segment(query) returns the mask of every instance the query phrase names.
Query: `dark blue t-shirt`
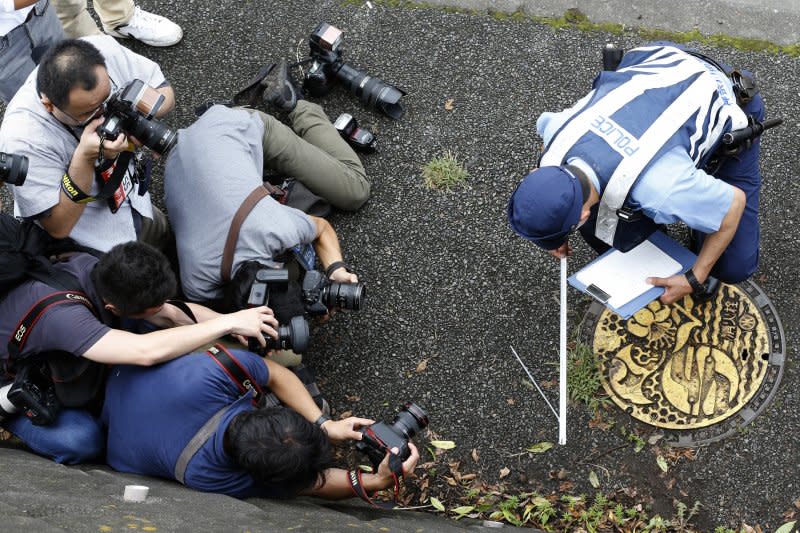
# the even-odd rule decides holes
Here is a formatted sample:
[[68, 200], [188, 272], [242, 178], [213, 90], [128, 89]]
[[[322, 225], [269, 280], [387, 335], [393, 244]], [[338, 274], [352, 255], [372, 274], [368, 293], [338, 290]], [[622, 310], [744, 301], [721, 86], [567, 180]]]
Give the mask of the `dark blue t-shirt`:
[[[114, 366], [108, 380], [102, 419], [108, 430], [107, 463], [117, 471], [174, 479], [174, 468], [183, 449], [202, 426], [223, 407], [231, 405], [216, 431], [190, 461], [185, 474], [185, 484], [191, 488], [243, 498], [256, 496], [281, 497], [281, 492], [259, 484], [228, 457], [223, 448], [224, 433], [234, 416], [241, 412], [253, 409], [250, 394], [242, 396], [233, 381], [208, 354], [199, 351], [151, 368], [123, 365]], [[266, 386], [269, 375], [265, 362], [258, 356], [235, 348], [232, 353], [261, 387]]]
[[[27, 355], [50, 351], [65, 351], [80, 357], [110, 330], [109, 325], [114, 322], [114, 318], [103, 306], [103, 302], [97, 295], [91, 281], [91, 271], [99, 259], [89, 254], [77, 254], [64, 262], [56, 264], [56, 268], [68, 272], [77, 278], [80, 290], [88, 296], [94, 307], [97, 316], [86, 306], [77, 302], [54, 305], [44, 311], [29, 333], [21, 355]], [[17, 328], [20, 321], [39, 300], [57, 291], [43, 283], [36, 281], [28, 281], [10, 291], [0, 302], [0, 360], [5, 361], [8, 357], [7, 343]]]

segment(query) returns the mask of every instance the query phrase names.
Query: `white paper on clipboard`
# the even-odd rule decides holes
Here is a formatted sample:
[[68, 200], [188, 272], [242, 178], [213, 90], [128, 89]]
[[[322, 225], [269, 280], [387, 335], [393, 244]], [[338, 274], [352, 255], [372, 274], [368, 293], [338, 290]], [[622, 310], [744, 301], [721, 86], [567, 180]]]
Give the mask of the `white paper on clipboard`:
[[641, 295], [653, 287], [645, 281], [648, 277], [669, 277], [682, 270], [681, 264], [647, 239], [635, 248], [626, 253], [614, 251], [596, 261], [580, 271], [576, 275], [576, 279], [588, 287], [593, 287], [605, 293], [608, 297], [606, 304], [614, 308], [619, 308]]

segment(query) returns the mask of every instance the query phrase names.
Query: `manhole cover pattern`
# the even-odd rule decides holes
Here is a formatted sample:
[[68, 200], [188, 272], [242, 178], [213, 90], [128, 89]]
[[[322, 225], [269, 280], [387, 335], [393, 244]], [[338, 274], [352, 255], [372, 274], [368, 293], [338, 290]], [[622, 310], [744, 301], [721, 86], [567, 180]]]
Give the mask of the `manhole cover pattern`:
[[613, 401], [633, 417], [643, 422], [666, 430], [667, 440], [679, 445], [691, 445], [723, 438], [754, 418], [771, 399], [780, 380], [785, 357], [783, 330], [771, 302], [753, 282], [745, 282], [737, 286], [723, 285], [713, 300], [698, 304], [688, 297], [673, 305], [665, 306], [656, 300], [626, 320], [597, 303], [591, 306], [587, 317], [592, 335], [589, 341], [597, 358], [602, 385]]

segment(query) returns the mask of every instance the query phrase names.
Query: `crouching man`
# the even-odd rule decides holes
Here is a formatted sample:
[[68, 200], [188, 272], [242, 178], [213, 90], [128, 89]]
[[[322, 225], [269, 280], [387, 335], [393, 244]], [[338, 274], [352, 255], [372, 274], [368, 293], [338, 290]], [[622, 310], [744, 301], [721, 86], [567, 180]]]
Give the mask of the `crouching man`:
[[[113, 368], [107, 384], [106, 397], [101, 419], [108, 429], [107, 458], [109, 466], [119, 471], [178, 480], [191, 488], [243, 498], [250, 497], [284, 498], [300, 494], [335, 499], [367, 495], [376, 490], [392, 487], [397, 481], [389, 466], [389, 454], [374, 474], [354, 475], [333, 466], [331, 443], [361, 439], [360, 427], [372, 424], [372, 420], [352, 417], [334, 422], [324, 416], [301, 381], [289, 370], [271, 361], [241, 350], [227, 351], [218, 344], [207, 352], [193, 353], [153, 368], [120, 365]], [[257, 391], [268, 387], [285, 407], [258, 408]], [[416, 447], [409, 442], [410, 455], [402, 464], [402, 474], [412, 474], [419, 457]], [[229, 374], [223, 366], [235, 368]], [[246, 389], [246, 382], [256, 385]]]

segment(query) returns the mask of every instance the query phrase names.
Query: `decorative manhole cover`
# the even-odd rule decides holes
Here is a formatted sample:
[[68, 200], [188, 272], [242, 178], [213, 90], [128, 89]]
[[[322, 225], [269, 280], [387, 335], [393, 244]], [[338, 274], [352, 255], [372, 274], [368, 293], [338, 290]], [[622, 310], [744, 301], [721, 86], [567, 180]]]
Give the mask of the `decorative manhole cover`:
[[696, 305], [689, 296], [668, 307], [656, 300], [627, 320], [595, 302], [587, 312], [588, 342], [596, 355], [603, 387], [617, 405], [638, 420], [663, 429], [667, 443], [682, 446], [692, 446], [724, 438], [751, 421], [771, 400], [781, 379], [785, 357], [784, 332], [772, 303], [754, 283], [748, 281], [737, 285], [723, 285], [714, 299]]

